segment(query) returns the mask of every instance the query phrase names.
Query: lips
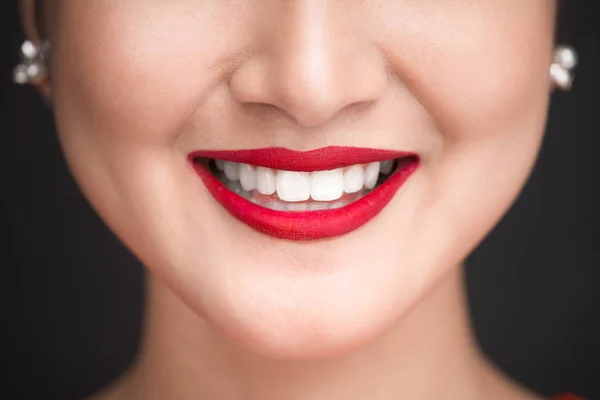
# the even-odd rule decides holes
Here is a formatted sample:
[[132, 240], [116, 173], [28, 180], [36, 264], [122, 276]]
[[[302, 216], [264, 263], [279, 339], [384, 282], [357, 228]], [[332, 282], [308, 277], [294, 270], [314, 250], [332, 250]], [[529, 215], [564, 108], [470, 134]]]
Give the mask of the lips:
[[[230, 151], [196, 151], [189, 154], [188, 158], [206, 187], [217, 202], [235, 218], [261, 233], [280, 239], [299, 241], [316, 240], [337, 237], [351, 232], [366, 224], [381, 212], [411, 175], [419, 168], [419, 156], [413, 153], [374, 149], [335, 146], [303, 152], [280, 148], [270, 148]], [[283, 211], [267, 208], [253, 202], [229, 189], [211, 170], [208, 160], [216, 160], [247, 164], [252, 166], [304, 173], [341, 169], [347, 167], [391, 160], [397, 160], [398, 168], [379, 185], [367, 194], [355, 201], [340, 208], [311, 211]]]

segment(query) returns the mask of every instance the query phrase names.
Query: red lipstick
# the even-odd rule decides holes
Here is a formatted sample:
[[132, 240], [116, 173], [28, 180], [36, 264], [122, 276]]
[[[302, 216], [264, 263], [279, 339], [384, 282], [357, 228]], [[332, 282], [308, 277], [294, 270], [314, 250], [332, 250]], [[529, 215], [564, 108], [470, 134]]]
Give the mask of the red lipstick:
[[[324, 239], [343, 235], [355, 230], [372, 220], [391, 200], [406, 180], [419, 168], [419, 156], [413, 153], [374, 149], [336, 146], [302, 152], [281, 148], [268, 148], [249, 150], [225, 151], [197, 151], [190, 153], [188, 157], [199, 176], [211, 194], [231, 215], [259, 232], [281, 239], [300, 241]], [[203, 159], [215, 159], [271, 168], [279, 170], [309, 172], [334, 169], [359, 164], [367, 164], [372, 162], [401, 159], [400, 167], [380, 185], [358, 200], [338, 209], [311, 211], [277, 211], [255, 204], [232, 191], [211, 173]]]

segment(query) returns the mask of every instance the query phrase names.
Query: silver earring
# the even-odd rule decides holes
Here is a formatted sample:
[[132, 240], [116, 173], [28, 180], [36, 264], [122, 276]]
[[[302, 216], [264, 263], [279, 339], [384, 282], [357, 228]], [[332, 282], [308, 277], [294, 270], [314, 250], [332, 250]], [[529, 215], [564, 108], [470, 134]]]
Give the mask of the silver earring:
[[48, 70], [47, 65], [49, 53], [49, 42], [45, 41], [38, 45], [37, 45], [30, 41], [25, 41], [21, 47], [21, 56], [22, 60], [13, 71], [13, 79], [15, 83], [22, 85], [39, 82], [47, 76]]
[[551, 81], [555, 87], [557, 87], [564, 91], [569, 91], [572, 87], [574, 79], [574, 75], [573, 71], [578, 63], [578, 59], [577, 52], [572, 47], [566, 46], [560, 46], [555, 49], [554, 53], [553, 62], [550, 67], [550, 73]]

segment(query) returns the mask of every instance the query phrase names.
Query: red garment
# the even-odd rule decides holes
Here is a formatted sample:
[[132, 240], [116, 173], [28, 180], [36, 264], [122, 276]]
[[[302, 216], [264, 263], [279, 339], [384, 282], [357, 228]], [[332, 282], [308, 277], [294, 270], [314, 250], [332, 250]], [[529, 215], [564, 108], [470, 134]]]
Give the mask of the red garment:
[[565, 395], [561, 395], [554, 398], [553, 400], [586, 400], [582, 398], [574, 395], [572, 394], [563, 394]]

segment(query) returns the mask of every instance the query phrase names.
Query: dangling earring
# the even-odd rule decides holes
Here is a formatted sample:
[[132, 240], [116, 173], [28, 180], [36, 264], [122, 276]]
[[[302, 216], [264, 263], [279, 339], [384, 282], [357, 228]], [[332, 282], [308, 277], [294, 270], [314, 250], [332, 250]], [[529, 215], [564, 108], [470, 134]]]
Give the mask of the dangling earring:
[[578, 63], [578, 57], [576, 52], [572, 47], [566, 46], [560, 46], [555, 49], [554, 53], [553, 62], [550, 67], [550, 73], [551, 81], [555, 87], [557, 87], [564, 91], [569, 91], [572, 87], [574, 79], [574, 75], [573, 71]]
[[44, 41], [39, 46], [30, 41], [25, 41], [21, 47], [21, 54], [22, 62], [13, 70], [13, 79], [15, 83], [22, 85], [41, 82], [45, 78], [47, 77], [48, 71], [47, 65], [50, 45], [48, 41]]

